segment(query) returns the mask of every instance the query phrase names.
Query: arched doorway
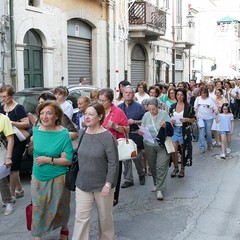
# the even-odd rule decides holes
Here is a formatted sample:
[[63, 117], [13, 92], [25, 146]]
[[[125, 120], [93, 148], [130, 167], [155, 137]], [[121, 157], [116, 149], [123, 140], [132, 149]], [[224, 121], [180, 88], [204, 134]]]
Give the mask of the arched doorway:
[[79, 84], [79, 77], [86, 77], [87, 81], [87, 84], [92, 84], [91, 69], [91, 49], [92, 31], [91, 27], [86, 23], [77, 19], [73, 19], [68, 21], [67, 25], [68, 43], [68, 82], [70, 85], [75, 84]]
[[24, 44], [27, 44], [24, 48], [24, 86], [25, 88], [36, 87], [43, 87], [43, 58], [42, 43], [41, 39], [39, 35], [35, 30], [31, 29], [25, 34], [24, 39]]
[[145, 63], [146, 59], [144, 51], [140, 44], [136, 44], [138, 45], [135, 45], [132, 51], [131, 58], [131, 85], [135, 87], [136, 87], [139, 81], [145, 81], [146, 74], [145, 71]]

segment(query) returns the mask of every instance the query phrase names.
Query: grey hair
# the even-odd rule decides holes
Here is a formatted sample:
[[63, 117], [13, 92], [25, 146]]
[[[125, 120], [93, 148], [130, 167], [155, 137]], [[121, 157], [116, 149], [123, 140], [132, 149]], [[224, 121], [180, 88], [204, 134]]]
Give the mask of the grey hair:
[[193, 88], [192, 94], [199, 95], [200, 90], [198, 89], [200, 88], [195, 88], [194, 90]]
[[151, 97], [147, 99], [147, 104], [146, 102], [147, 107], [149, 105], [156, 105], [154, 106], [158, 107], [159, 102], [157, 98], [153, 97]]
[[129, 85], [128, 85], [124, 87], [124, 91], [125, 93], [125, 89], [131, 89], [133, 93], [135, 92], [133, 86]]

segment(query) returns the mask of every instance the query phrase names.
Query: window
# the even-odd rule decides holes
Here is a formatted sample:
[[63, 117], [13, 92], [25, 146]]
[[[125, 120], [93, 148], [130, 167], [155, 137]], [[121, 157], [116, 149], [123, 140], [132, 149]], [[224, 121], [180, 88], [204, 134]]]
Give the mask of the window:
[[42, 1], [44, 0], [26, 0], [26, 8], [30, 10], [36, 10], [36, 8], [40, 9], [42, 5]]
[[29, 0], [28, 5], [30, 6], [34, 6], [34, 0]]

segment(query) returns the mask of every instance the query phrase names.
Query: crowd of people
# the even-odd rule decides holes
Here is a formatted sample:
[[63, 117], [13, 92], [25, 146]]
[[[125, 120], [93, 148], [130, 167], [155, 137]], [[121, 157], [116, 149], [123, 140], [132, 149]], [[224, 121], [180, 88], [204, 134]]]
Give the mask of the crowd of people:
[[[192, 144], [193, 140], [198, 141], [199, 153], [203, 154], [214, 147], [222, 147], [219, 151], [220, 157], [224, 159], [231, 153], [231, 136], [234, 130], [234, 118], [240, 119], [240, 80], [225, 80], [214, 79], [198, 84], [194, 81], [168, 84], [161, 82], [149, 87], [143, 80], [138, 83], [136, 89], [126, 80], [119, 82], [119, 92], [116, 98], [113, 89], [105, 88], [91, 92], [90, 97], [82, 96], [77, 100], [79, 111], [76, 116], [76, 122], [72, 123], [73, 109], [72, 104], [66, 100], [69, 91], [63, 86], [56, 87], [53, 92], [43, 92], [38, 99], [39, 104], [36, 110], [36, 116], [26, 112], [22, 105], [14, 101], [14, 88], [10, 85], [5, 85], [0, 88], [1, 103], [0, 116], [1, 146], [5, 149], [1, 162], [11, 169], [9, 178], [0, 179], [0, 188], [5, 215], [13, 214], [14, 210], [14, 204], [17, 198], [24, 197], [24, 190], [22, 186], [19, 173], [22, 156], [28, 142], [33, 146], [33, 168], [31, 184], [31, 194], [33, 210], [31, 232], [35, 240], [40, 240], [44, 235], [60, 227], [60, 240], [69, 239], [68, 222], [70, 214], [70, 192], [65, 185], [65, 175], [72, 160], [74, 149], [73, 141], [80, 141], [78, 152], [78, 159], [79, 169], [76, 181], [76, 190], [75, 199], [76, 203], [74, 233], [72, 239], [88, 239], [91, 211], [95, 202], [98, 210], [99, 232], [99, 239], [114, 239], [114, 226], [112, 212], [113, 206], [117, 205], [119, 201], [120, 189], [130, 187], [134, 185], [132, 161], [136, 168], [140, 185], [145, 185], [146, 175], [152, 176], [153, 186], [151, 191], [156, 193], [157, 200], [163, 200], [169, 166], [173, 166], [170, 177], [185, 178], [185, 166], [191, 166], [194, 159], [192, 155], [193, 149]], [[117, 139], [127, 136], [137, 144], [137, 157], [129, 160], [119, 161], [117, 146]], [[171, 139], [173, 150], [170, 154], [164, 143], [167, 138]], [[147, 129], [151, 138], [146, 138], [143, 129]], [[24, 138], [19, 138], [18, 131], [22, 134]], [[124, 182], [120, 181], [123, 173]], [[179, 163], [179, 154], [182, 160]], [[83, 78], [81, 84], [85, 83]]]

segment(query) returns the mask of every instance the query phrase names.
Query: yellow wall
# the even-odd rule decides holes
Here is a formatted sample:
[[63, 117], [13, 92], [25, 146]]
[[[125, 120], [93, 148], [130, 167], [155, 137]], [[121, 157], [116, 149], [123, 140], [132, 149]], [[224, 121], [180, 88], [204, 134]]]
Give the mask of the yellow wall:
[[92, 12], [95, 17], [101, 19], [106, 20], [106, 4], [104, 3], [101, 5], [100, 6], [99, 0], [44, 0], [44, 4], [51, 5], [49, 6], [54, 6], [59, 8], [64, 12], [70, 11], [78, 8], [87, 10], [88, 12]]

